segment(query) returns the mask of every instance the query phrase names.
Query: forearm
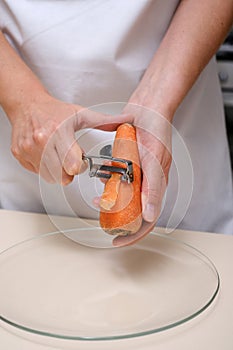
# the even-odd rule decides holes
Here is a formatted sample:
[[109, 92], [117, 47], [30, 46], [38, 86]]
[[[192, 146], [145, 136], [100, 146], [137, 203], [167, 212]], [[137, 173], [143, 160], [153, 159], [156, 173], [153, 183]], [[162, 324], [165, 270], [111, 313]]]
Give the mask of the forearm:
[[205, 66], [214, 54], [225, 37], [233, 21], [233, 0], [207, 0], [203, 1], [189, 0], [182, 0], [176, 12], [165, 36], [151, 63], [144, 75], [137, 89], [133, 95], [131, 102], [137, 102], [139, 100], [141, 104], [156, 110], [171, 120], [176, 110], [190, 89]]
[[33, 100], [37, 98], [39, 92], [45, 93], [46, 92], [44, 88], [38, 79], [30, 69], [17, 54], [10, 45], [7, 41], [2, 33], [0, 31], [0, 103], [10, 117], [14, 115], [12, 111], [23, 104], [28, 103], [33, 103]]

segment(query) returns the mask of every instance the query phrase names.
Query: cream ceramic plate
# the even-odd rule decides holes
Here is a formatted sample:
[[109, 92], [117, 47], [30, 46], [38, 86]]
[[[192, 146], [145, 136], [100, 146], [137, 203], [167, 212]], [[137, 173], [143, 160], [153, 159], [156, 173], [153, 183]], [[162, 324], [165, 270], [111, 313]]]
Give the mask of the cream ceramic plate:
[[[142, 241], [133, 246], [111, 249], [97, 249], [80, 245], [69, 239], [61, 233], [56, 232], [37, 237], [14, 246], [0, 254], [0, 319], [23, 330], [43, 335], [61, 338], [83, 340], [103, 340], [135, 337], [165, 330], [187, 321], [199, 314], [208, 307], [217, 295], [219, 288], [219, 276], [214, 266], [209, 259], [195, 249], [170, 237], [157, 234], [151, 234]], [[97, 228], [85, 229], [85, 234], [92, 234]]]

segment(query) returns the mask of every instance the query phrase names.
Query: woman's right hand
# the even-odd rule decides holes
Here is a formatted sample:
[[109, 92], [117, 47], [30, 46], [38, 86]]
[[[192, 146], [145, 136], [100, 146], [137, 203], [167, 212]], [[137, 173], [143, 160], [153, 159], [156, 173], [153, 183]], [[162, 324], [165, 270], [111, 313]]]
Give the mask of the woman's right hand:
[[10, 45], [0, 30], [0, 50], [1, 54], [0, 61], [0, 104], [5, 111], [12, 125], [12, 152], [21, 165], [32, 172], [39, 173], [43, 178], [49, 182], [58, 182], [64, 184], [70, 183], [75, 175], [83, 171], [85, 164], [82, 158], [82, 151], [77, 143], [75, 139], [75, 132], [80, 129], [85, 128], [97, 128], [110, 131], [115, 130], [117, 125], [125, 122], [125, 118], [121, 116], [114, 122], [112, 116], [108, 116], [103, 114], [91, 111], [79, 105], [70, 104], [59, 100], [51, 96], [31, 69], [25, 63]]
[[[39, 174], [48, 182], [52, 183], [57, 182], [66, 185], [70, 183], [75, 175], [79, 174], [86, 169], [86, 164], [82, 158], [82, 151], [75, 139], [75, 131], [85, 128], [97, 128], [111, 131], [115, 129], [118, 122], [113, 123], [110, 116], [91, 111], [78, 105], [65, 103], [53, 97], [46, 93], [42, 93], [34, 99], [11, 109], [8, 115], [12, 125], [12, 153], [22, 166], [31, 171]], [[119, 124], [124, 123], [125, 116], [119, 116]]]

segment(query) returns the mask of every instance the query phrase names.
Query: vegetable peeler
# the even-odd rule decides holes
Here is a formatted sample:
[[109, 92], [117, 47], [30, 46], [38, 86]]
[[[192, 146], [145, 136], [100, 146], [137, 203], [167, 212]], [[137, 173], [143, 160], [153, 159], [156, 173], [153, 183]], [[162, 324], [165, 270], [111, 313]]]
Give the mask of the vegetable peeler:
[[[128, 183], [133, 182], [133, 165], [132, 161], [124, 159], [119, 158], [115, 158], [110, 156], [100, 154], [100, 156], [88, 155], [84, 155], [83, 153], [83, 160], [87, 160], [89, 164], [90, 169], [89, 174], [90, 177], [95, 177], [108, 179], [111, 177], [112, 173], [117, 173], [122, 174], [121, 180], [123, 181], [127, 181]], [[119, 163], [119, 167], [115, 165], [107, 165], [103, 163], [107, 161], [108, 162], [110, 162]]]

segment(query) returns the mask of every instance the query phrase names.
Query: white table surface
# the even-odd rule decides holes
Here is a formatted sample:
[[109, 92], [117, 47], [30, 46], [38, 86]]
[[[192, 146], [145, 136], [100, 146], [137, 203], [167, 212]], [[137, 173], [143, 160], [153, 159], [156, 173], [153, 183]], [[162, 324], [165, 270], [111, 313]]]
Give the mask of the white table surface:
[[[148, 350], [154, 349], [159, 350], [203, 350], [233, 350], [233, 344], [233, 237], [219, 234], [185, 231], [177, 231], [171, 234], [177, 238], [193, 246], [209, 257], [215, 265], [220, 275], [221, 285], [219, 294], [211, 306], [200, 315], [184, 324], [160, 333], [131, 339], [114, 341], [100, 341], [96, 342], [86, 341], [78, 341], [58, 340], [46, 337], [34, 335], [19, 330], [0, 322], [0, 350], [41, 350], [64, 349], [94, 349], [103, 350], [107, 349]], [[34, 235], [50, 232], [56, 230], [48, 216], [39, 214], [16, 212], [12, 211], [0, 210], [0, 251], [14, 244]], [[73, 218], [61, 218], [61, 221], [77, 226], [78, 220]]]

